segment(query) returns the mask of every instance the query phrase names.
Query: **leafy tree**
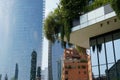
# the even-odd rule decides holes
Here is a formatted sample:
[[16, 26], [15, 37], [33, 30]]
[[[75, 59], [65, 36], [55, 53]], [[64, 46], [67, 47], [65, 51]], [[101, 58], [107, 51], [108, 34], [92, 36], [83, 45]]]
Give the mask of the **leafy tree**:
[[58, 18], [59, 20], [59, 15], [55, 14], [54, 12], [50, 12], [46, 19], [45, 18], [44, 28], [44, 32], [47, 39], [54, 43], [58, 36], [59, 31], [60, 27], [59, 21]]
[[87, 12], [95, 9], [106, 4], [110, 3], [112, 1], [110, 0], [94, 0], [94, 2], [90, 5], [89, 5], [86, 7], [87, 11]]
[[60, 5], [65, 14], [65, 17], [69, 18], [67, 19], [72, 19], [81, 15], [85, 10], [86, 5], [87, 5], [89, 0], [60, 0]]
[[120, 19], [120, 0], [111, 0], [111, 3], [112, 7], [116, 13], [119, 19]]
[[[94, 2], [92, 4], [88, 5], [89, 0], [60, 0], [60, 3], [58, 4], [58, 8], [57, 8], [52, 12], [49, 14], [45, 20], [44, 27], [44, 32], [47, 39], [54, 43], [57, 39], [58, 41], [58, 33], [60, 33], [61, 39], [61, 43], [64, 48], [67, 45], [65, 44], [70, 42], [70, 36], [72, 25], [72, 21], [73, 19], [78, 17], [84, 13], [99, 7], [108, 3], [112, 3], [111, 4], [113, 8], [117, 14], [120, 19], [120, 4], [119, 6], [120, 0], [94, 0]], [[97, 45], [97, 47], [99, 50], [100, 52], [102, 48], [101, 49], [101, 45]], [[66, 36], [67, 42], [64, 42], [64, 39]], [[93, 46], [93, 50], [95, 50], [95, 46]], [[84, 47], [83, 49], [85, 50]]]
[[61, 0], [59, 6], [58, 4], [58, 9], [57, 7], [54, 11], [49, 14], [45, 20], [44, 27], [44, 32], [47, 39], [54, 43], [58, 38], [58, 32], [59, 34], [60, 32], [61, 38], [62, 43], [61, 43], [64, 48], [66, 46], [66, 42], [64, 42], [64, 37], [66, 37], [68, 44], [70, 40], [70, 36], [72, 25], [72, 20], [80, 15], [81, 15], [85, 8], [85, 4], [86, 5], [88, 0], [75, 0], [77, 1], [71, 0]]
[[[64, 34], [60, 36], [62, 36], [63, 37], [62, 40], [64, 40], [64, 36], [66, 37], [68, 44], [70, 40], [70, 36], [72, 25], [72, 21], [73, 19], [78, 17], [82, 14], [84, 13], [86, 5], [88, 4], [88, 0], [60, 0], [60, 3], [58, 9], [59, 7], [59, 11], [60, 9], [63, 15], [62, 16], [64, 28], [63, 27], [64, 31]], [[63, 43], [64, 47], [66, 44], [67, 43]]]

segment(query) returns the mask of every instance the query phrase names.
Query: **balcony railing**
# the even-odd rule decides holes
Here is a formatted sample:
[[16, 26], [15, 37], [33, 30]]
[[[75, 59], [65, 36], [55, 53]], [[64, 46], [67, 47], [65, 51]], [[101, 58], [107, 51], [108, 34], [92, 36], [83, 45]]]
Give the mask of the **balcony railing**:
[[73, 21], [73, 26], [72, 31], [74, 31], [87, 27], [91, 25], [99, 22], [110, 18], [116, 16], [115, 12], [113, 10], [110, 5], [111, 4], [107, 4], [107, 5], [101, 7], [87, 13], [79, 17], [79, 19]]

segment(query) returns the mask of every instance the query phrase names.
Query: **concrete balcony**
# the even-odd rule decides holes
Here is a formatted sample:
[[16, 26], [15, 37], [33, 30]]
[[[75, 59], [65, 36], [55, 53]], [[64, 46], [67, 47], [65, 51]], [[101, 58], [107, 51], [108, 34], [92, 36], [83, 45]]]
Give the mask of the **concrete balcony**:
[[101, 7], [87, 13], [79, 17], [79, 19], [78, 19], [74, 21], [73, 20], [73, 25], [74, 25], [72, 29], [72, 32], [70, 36], [70, 43], [72, 43], [80, 46], [85, 48], [89, 48], [89, 39], [92, 37], [99, 35], [115, 30], [120, 29], [120, 20], [117, 19], [119, 18], [117, 18], [115, 13], [109, 4], [108, 5], [102, 6]]

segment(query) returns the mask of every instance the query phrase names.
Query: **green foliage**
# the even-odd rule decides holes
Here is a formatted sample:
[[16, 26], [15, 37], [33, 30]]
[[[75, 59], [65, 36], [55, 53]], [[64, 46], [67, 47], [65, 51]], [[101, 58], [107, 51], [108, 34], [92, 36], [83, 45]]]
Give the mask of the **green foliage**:
[[88, 0], [60, 0], [60, 5], [65, 14], [65, 17], [69, 18], [67, 19], [72, 19], [76, 17], [77, 17], [82, 14], [83, 11], [84, 13], [85, 7], [88, 3]]
[[59, 24], [59, 15], [55, 14], [56, 13], [51, 12], [45, 20], [44, 27], [44, 32], [47, 39], [54, 43], [56, 39], [58, 36], [59, 31], [60, 27], [60, 25], [61, 25], [63, 24]]
[[108, 4], [108, 3], [112, 5], [111, 6], [114, 10], [116, 13], [119, 19], [120, 17], [120, 0], [96, 0], [90, 5], [86, 6], [86, 12], [93, 10], [101, 6]]
[[[63, 48], [64, 47], [65, 48], [66, 47], [66, 43], [68, 43], [69, 45], [70, 40], [70, 36], [72, 25], [72, 21], [73, 19], [78, 17], [86, 12], [90, 11], [99, 7], [106, 4], [111, 3], [111, 4], [113, 8], [117, 14], [120, 19], [120, 7], [119, 2], [120, 4], [120, 0], [94, 0], [94, 2], [92, 4], [88, 5], [88, 1], [90, 0], [60, 0], [60, 2], [58, 6], [58, 8], [56, 8], [52, 13], [51, 11], [45, 20], [44, 25], [44, 31], [46, 38], [52, 42], [53, 44], [57, 39], [58, 41], [58, 33], [60, 33], [61, 44]], [[66, 36], [67, 42], [64, 42], [64, 39]], [[81, 48], [79, 48], [83, 50], [83, 52], [86, 50]], [[99, 48], [101, 48], [100, 46]], [[93, 49], [94, 51], [94, 48]]]
[[96, 0], [90, 5], [86, 6], [86, 10], [87, 12], [95, 9], [100, 7], [101, 6], [105, 5], [112, 2], [110, 1], [112, 0]]
[[93, 10], [101, 6], [108, 4], [108, 3], [112, 5], [111, 6], [116, 13], [119, 19], [120, 17], [120, 0], [96, 0], [90, 5], [86, 6], [86, 12]]
[[77, 17], [83, 13], [88, 0], [75, 0], [77, 1], [71, 0], [61, 0], [59, 6], [58, 4], [58, 8], [57, 8], [52, 12], [49, 14], [45, 20], [44, 27], [44, 32], [47, 39], [54, 43], [58, 38], [58, 33], [60, 33], [62, 43], [61, 43], [64, 48], [66, 47], [66, 42], [64, 42], [64, 37], [66, 37], [67, 41], [68, 44], [70, 40], [70, 36], [72, 25], [72, 20]]
[[111, 3], [112, 7], [116, 13], [119, 19], [120, 19], [120, 0], [112, 0]]
[[70, 31], [71, 33], [71, 28], [68, 26], [71, 26], [69, 22], [70, 21], [68, 21], [64, 18], [63, 13], [60, 8], [56, 8], [53, 13], [52, 11], [47, 17], [45, 20], [44, 27], [44, 31], [46, 38], [52, 42], [53, 44], [58, 38], [58, 33], [60, 33], [61, 37], [61, 43], [62, 47], [64, 47], [65, 49], [66, 43], [65, 41], [64, 43], [64, 37], [66, 37], [69, 42]]

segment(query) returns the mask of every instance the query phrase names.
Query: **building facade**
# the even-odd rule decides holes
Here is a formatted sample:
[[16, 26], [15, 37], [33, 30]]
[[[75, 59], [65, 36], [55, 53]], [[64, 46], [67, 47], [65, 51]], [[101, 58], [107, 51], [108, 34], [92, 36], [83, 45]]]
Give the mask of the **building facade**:
[[18, 63], [19, 67], [19, 71], [18, 80], [30, 80], [31, 59], [31, 53], [33, 50], [34, 49], [37, 53], [37, 66], [40, 66], [41, 64], [41, 54], [42, 30], [43, 9], [43, 0], [9, 0], [11, 1], [5, 0], [0, 0], [0, 27], [0, 45], [0, 74], [2, 75], [1, 80], [4, 80], [6, 73], [8, 77], [8, 80], [12, 80], [14, 78], [15, 72], [14, 70], [15, 68], [16, 63]]
[[78, 53], [78, 51], [76, 49], [72, 48], [70, 49], [65, 49], [63, 58], [62, 73], [62, 77], [61, 75], [62, 79], [60, 80], [91, 80], [92, 76], [89, 75], [91, 75], [91, 71], [89, 67], [90, 66], [92, 66], [87, 64], [90, 62], [90, 56], [89, 58], [86, 52], [86, 54]]
[[[91, 61], [92, 72], [93, 80], [110, 80], [109, 77], [110, 79], [109, 69], [114, 65], [115, 65], [120, 58], [120, 53], [119, 55], [120, 49], [120, 21], [117, 16], [113, 9], [111, 8], [110, 4], [109, 4], [102, 6], [96, 9], [84, 14], [80, 16], [78, 21], [76, 22], [77, 21], [73, 22], [78, 24], [74, 24], [70, 37], [70, 43], [75, 44], [76, 44], [81, 47], [85, 48], [90, 49]], [[118, 74], [119, 72], [116, 66], [114, 72], [116, 75], [117, 73], [115, 80], [119, 80], [119, 76]]]
[[41, 80], [48, 80], [48, 67], [46, 68], [43, 70], [42, 69]]
[[[52, 70], [53, 80], [59, 80], [59, 76], [60, 74], [59, 70], [60, 68], [60, 64], [58, 63], [62, 63], [60, 61], [63, 54], [64, 49], [62, 48], [60, 43], [56, 42], [56, 43], [52, 45]], [[58, 67], [58, 65], [59, 65], [59, 66]]]

